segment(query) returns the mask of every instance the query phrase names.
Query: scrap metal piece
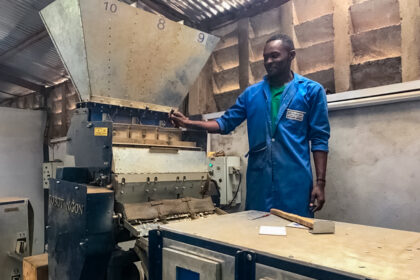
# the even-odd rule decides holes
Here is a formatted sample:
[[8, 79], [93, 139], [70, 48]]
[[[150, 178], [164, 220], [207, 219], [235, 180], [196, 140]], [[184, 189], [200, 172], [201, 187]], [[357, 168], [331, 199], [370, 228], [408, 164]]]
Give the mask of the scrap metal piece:
[[211, 199], [211, 197], [207, 197], [203, 199], [191, 198], [189, 198], [187, 202], [190, 210], [190, 213], [197, 214], [195, 213], [208, 212], [214, 212], [215, 208], [213, 203]]
[[210, 196], [202, 199], [192, 198], [169, 199], [142, 203], [127, 203], [119, 204], [120, 207], [125, 219], [130, 222], [161, 221], [168, 219], [166, 218], [190, 217], [198, 213], [212, 213], [216, 210]]
[[332, 221], [327, 220], [323, 220], [315, 219], [314, 221], [313, 228], [308, 231], [314, 234], [321, 234], [334, 233], [335, 231], [335, 223]]

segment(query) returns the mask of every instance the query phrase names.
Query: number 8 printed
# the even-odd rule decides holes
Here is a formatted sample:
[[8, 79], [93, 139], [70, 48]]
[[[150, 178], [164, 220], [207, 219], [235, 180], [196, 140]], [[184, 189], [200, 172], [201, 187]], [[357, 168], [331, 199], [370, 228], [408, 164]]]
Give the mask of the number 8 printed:
[[158, 22], [157, 27], [160, 31], [161, 30], [165, 29], [165, 20], [162, 18], [160, 18]]

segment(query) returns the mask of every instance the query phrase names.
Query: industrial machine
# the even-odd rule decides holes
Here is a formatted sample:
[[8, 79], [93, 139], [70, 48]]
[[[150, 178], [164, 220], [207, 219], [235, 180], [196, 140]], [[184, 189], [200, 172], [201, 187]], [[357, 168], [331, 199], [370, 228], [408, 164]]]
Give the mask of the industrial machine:
[[220, 193], [220, 205], [227, 208], [241, 203], [241, 193], [240, 189], [242, 180], [240, 170], [240, 157], [236, 156], [220, 156], [216, 157], [208, 157], [208, 170], [211, 180], [216, 184], [218, 189]]
[[33, 212], [28, 199], [26, 198], [12, 197], [0, 198], [0, 234], [1, 238], [0, 247], [0, 263], [2, 264], [0, 268], [0, 279], [5, 279], [18, 280], [22, 279], [22, 264], [23, 258], [30, 255], [32, 250], [33, 228]]
[[[49, 180], [49, 213], [47, 229], [50, 279], [137, 279], [139, 275], [132, 263], [141, 259], [147, 277], [148, 236], [149, 230], [156, 229], [159, 225], [205, 217], [218, 214], [211, 197], [206, 155], [206, 134], [202, 131], [188, 131], [173, 127], [168, 118], [169, 111], [179, 106], [219, 40], [216, 37], [143, 11], [118, 1], [82, 0], [57, 0], [41, 11], [41, 17], [73, 82], [81, 101], [76, 107], [66, 139], [68, 156], [73, 164], [57, 168], [55, 177]], [[136, 239], [136, 244], [129, 252], [118, 249], [118, 242]]]

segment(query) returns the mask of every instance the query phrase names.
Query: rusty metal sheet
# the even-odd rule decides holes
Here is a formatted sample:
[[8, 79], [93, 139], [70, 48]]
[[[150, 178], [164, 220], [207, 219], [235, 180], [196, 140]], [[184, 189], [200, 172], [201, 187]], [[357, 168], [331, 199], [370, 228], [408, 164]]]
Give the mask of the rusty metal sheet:
[[214, 211], [215, 209], [213, 202], [211, 199], [211, 197], [207, 197], [203, 199], [192, 198], [188, 200], [188, 205], [190, 209], [191, 213], [195, 213], [210, 212]]
[[[114, 0], [105, 1], [99, 0], [82, 1], [78, 0], [57, 0], [41, 12], [44, 21], [54, 41], [83, 101], [94, 100], [104, 100], [109, 103], [130, 100], [134, 106], [142, 107], [137, 102], [145, 105], [152, 104], [168, 107], [178, 107], [218, 42], [218, 38], [211, 35], [130, 6], [122, 2]], [[89, 90], [87, 90], [86, 77], [88, 80]], [[87, 65], [87, 74], [85, 70], [83, 65]]]
[[188, 198], [170, 199], [140, 203], [126, 203], [122, 204], [125, 217], [128, 221], [141, 220], [143, 221], [148, 220], [171, 218], [182, 215], [186, 215], [191, 216], [198, 213], [212, 213], [216, 210], [210, 197], [200, 198], [194, 198], [186, 197]]
[[133, 220], [139, 219], [144, 220], [151, 220], [155, 219], [159, 217], [159, 213], [157, 208], [152, 207], [151, 203], [149, 202], [145, 202], [147, 203], [128, 203], [123, 205], [124, 209], [125, 218], [130, 221]]

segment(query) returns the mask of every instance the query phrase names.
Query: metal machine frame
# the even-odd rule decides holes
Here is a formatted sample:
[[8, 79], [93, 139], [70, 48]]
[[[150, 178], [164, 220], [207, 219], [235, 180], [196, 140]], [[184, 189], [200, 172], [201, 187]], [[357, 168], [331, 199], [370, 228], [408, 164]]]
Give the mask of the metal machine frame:
[[198, 238], [187, 234], [183, 234], [163, 229], [158, 230], [153, 230], [149, 232], [149, 262], [150, 266], [149, 275], [149, 280], [162, 280], [162, 249], [166, 248], [165, 243], [169, 240], [183, 243], [190, 246], [215, 252], [234, 257], [235, 261], [235, 280], [256, 280], [256, 265], [259, 264], [315, 279], [330, 279], [332, 280], [343, 279], [341, 280], [370, 279], [363, 276], [347, 273], [329, 268], [275, 256], [265, 253], [251, 251], [244, 248], [230, 246], [226, 244], [207, 240], [202, 238]]
[[[133, 248], [126, 253], [118, 248], [116, 243], [145, 237], [150, 229], [157, 228], [158, 224], [170, 219], [193, 219], [196, 213], [201, 215], [213, 214], [214, 207], [210, 200], [212, 211], [208, 212], [195, 203], [205, 194], [201, 185], [207, 182], [206, 172], [175, 173], [166, 174], [163, 172], [138, 174], [132, 173], [120, 174], [117, 170], [118, 164], [125, 164], [123, 169], [132, 169], [129, 164], [116, 162], [113, 154], [115, 147], [134, 147], [149, 151], [142, 160], [147, 162], [147, 157], [155, 155], [156, 151], [152, 152], [152, 148], [164, 149], [158, 155], [164, 159], [183, 156], [183, 152], [199, 153], [202, 158], [202, 169], [206, 171], [205, 150], [207, 136], [204, 131], [182, 131], [171, 127], [167, 113], [142, 109], [129, 108], [114, 105], [85, 102], [77, 105], [66, 140], [68, 156], [73, 158], [74, 166], [64, 166], [57, 169], [55, 178], [50, 178], [49, 199], [49, 223], [47, 227], [50, 275], [65, 275], [66, 279], [90, 279], [105, 276], [118, 279], [134, 262], [144, 258], [138, 251], [146, 251], [141, 247]], [[151, 219], [144, 218], [142, 211], [149, 213], [164, 208], [164, 202], [158, 203], [163, 198], [176, 207], [182, 205], [193, 212], [183, 212], [180, 216], [174, 210], [164, 214], [159, 210], [159, 216]], [[142, 134], [150, 130], [155, 134], [162, 130], [162, 138], [169, 133], [177, 133], [171, 139], [145, 139]], [[120, 131], [140, 128], [138, 138], [122, 137], [118, 138]], [[95, 267], [108, 267], [99, 273]], [[170, 202], [179, 198], [179, 203]], [[153, 174], [152, 181], [146, 179]], [[192, 145], [189, 139], [197, 141]], [[168, 145], [159, 146], [161, 142]], [[182, 179], [175, 179], [176, 175]], [[150, 143], [141, 143], [150, 140]], [[144, 208], [141, 203], [147, 204]]]

